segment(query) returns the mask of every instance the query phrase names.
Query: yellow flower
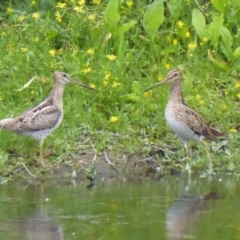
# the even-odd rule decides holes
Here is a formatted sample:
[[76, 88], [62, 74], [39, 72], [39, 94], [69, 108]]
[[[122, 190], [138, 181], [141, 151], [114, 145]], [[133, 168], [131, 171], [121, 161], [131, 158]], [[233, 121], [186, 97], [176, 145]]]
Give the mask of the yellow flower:
[[237, 129], [234, 127], [233, 126], [230, 130], [230, 132], [235, 133], [237, 132]]
[[97, 5], [101, 4], [101, 0], [93, 0], [93, 3]]
[[28, 50], [28, 48], [21, 48], [21, 52], [24, 53], [26, 53]]
[[7, 47], [7, 48], [11, 53], [14, 49], [13, 44], [8, 44]]
[[92, 55], [94, 54], [94, 50], [91, 48], [90, 48], [87, 50], [87, 54]]
[[36, 12], [37, 13], [33, 13], [32, 16], [34, 18], [37, 20], [40, 18], [40, 14]]
[[203, 105], [204, 104], [204, 100], [200, 99], [199, 102], [200, 105]]
[[107, 57], [110, 61], [114, 61], [116, 58], [116, 56], [112, 54], [111, 55], [107, 55]]
[[188, 44], [188, 48], [193, 49], [197, 47], [197, 44], [193, 42], [192, 42]]
[[13, 9], [10, 7], [8, 7], [6, 12], [8, 13], [6, 14], [9, 14], [13, 12]]
[[21, 21], [22, 23], [25, 18], [25, 16], [21, 16], [17, 18], [17, 21], [21, 23]]
[[187, 31], [185, 34], [185, 37], [188, 38], [190, 37], [190, 32]]
[[93, 70], [89, 67], [82, 70], [82, 71], [84, 75], [85, 75], [91, 72]]
[[94, 14], [90, 14], [89, 16], [88, 14], [88, 18], [90, 21], [94, 21], [94, 20], [96, 16]]
[[158, 81], [162, 81], [163, 80], [163, 76], [162, 75], [158, 75], [157, 77]]
[[74, 10], [79, 13], [84, 13], [83, 6], [78, 6], [74, 7]]
[[171, 42], [172, 40], [172, 39], [171, 35], [167, 35], [166, 38], [167, 42]]
[[196, 97], [197, 100], [200, 100], [201, 98], [200, 94], [197, 94]]
[[235, 84], [235, 88], [239, 88], [240, 86], [240, 82], [238, 82]]
[[34, 40], [36, 42], [40, 41], [39, 40], [39, 37], [35, 37]]
[[148, 98], [150, 96], [150, 92], [148, 90], [147, 92], [143, 92], [145, 93], [143, 94], [145, 98]]
[[166, 69], [170, 69], [170, 64], [168, 63], [166, 63], [165, 66]]
[[115, 81], [114, 81], [112, 85], [113, 88], [115, 88], [121, 84], [119, 83]]
[[126, 1], [128, 2], [126, 3], [129, 8], [130, 6], [130, 9], [133, 5], [134, 4], [132, 0], [128, 0], [130, 1]]
[[104, 80], [103, 83], [104, 86], [107, 86], [108, 85], [108, 81], [106, 80]]
[[55, 13], [56, 21], [58, 22], [62, 22], [62, 17], [60, 13], [58, 12]]
[[240, 93], [237, 94], [238, 99], [240, 99]]
[[58, 2], [57, 4], [57, 8], [63, 9], [66, 8], [67, 4], [66, 6], [66, 3], [62, 3]]
[[90, 87], [95, 89], [96, 87], [96, 85], [91, 83], [90, 82]]
[[74, 48], [72, 49], [73, 51], [73, 55], [76, 55], [78, 52], [78, 50]]
[[33, 94], [34, 96], [35, 92], [33, 89], [30, 93], [31, 93], [32, 96]]
[[56, 50], [54, 49], [50, 50], [49, 52], [52, 58], [53, 57], [56, 55]]
[[106, 80], [109, 79], [109, 78], [111, 75], [112, 74], [108, 71], [106, 72], [105, 73], [105, 78]]
[[227, 105], [225, 104], [223, 104], [222, 107], [225, 111], [227, 109]]
[[173, 45], [177, 45], [178, 43], [177, 39], [174, 39], [173, 41]]
[[81, 0], [79, 1], [78, 2], [79, 5], [84, 5], [85, 4], [85, 0]]
[[120, 119], [116, 116], [111, 116], [109, 121], [112, 123], [114, 123], [118, 121]]
[[178, 21], [177, 24], [179, 28], [183, 28], [184, 24], [182, 21]]

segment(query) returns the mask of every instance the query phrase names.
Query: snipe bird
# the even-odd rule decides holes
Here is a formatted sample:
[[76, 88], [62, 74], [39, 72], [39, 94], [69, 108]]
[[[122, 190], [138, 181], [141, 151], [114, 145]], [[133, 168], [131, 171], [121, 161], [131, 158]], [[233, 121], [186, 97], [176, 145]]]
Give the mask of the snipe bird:
[[50, 134], [61, 124], [63, 117], [63, 98], [64, 88], [66, 84], [71, 83], [87, 88], [92, 89], [92, 88], [70, 78], [69, 75], [63, 72], [58, 71], [54, 73], [54, 84], [52, 89], [49, 95], [45, 100], [34, 107], [27, 110], [18, 116], [12, 118], [8, 118], [0, 120], [0, 129], [9, 130], [18, 134], [25, 135], [29, 136], [40, 141], [40, 164], [44, 167], [43, 154], [42, 149], [45, 138]]
[[187, 105], [184, 100], [181, 84], [182, 80], [182, 75], [180, 71], [176, 70], [171, 70], [168, 74], [166, 78], [162, 81], [146, 89], [145, 92], [165, 83], [170, 83], [171, 85], [170, 97], [165, 110], [165, 117], [167, 122], [169, 126], [176, 135], [180, 138], [182, 142], [184, 147], [188, 154], [187, 144], [189, 140], [196, 140], [202, 142], [204, 145], [211, 165], [212, 167], [212, 162], [206, 144], [203, 140], [205, 138], [214, 140], [217, 137], [226, 135], [225, 133], [213, 128], [209, 127], [198, 113]]

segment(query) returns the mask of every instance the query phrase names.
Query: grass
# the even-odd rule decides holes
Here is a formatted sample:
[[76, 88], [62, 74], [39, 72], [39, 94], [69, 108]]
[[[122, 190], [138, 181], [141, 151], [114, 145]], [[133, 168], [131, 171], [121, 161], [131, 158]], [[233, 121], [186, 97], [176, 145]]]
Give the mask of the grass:
[[[148, 1], [80, 1], [26, 1], [13, 1], [0, 7], [1, 24], [1, 40], [0, 53], [2, 57], [0, 67], [1, 80], [0, 101], [1, 110], [0, 118], [13, 117], [42, 100], [48, 95], [52, 86], [53, 71], [64, 70], [74, 78], [97, 88], [99, 91], [93, 92], [70, 85], [65, 88], [64, 105], [65, 116], [62, 124], [45, 142], [43, 151], [53, 151], [56, 157], [51, 157], [50, 162], [65, 160], [69, 153], [74, 150], [80, 152], [84, 150], [81, 144], [88, 136], [92, 137], [91, 147], [99, 151], [105, 150], [115, 144], [116, 149], [132, 153], [141, 150], [149, 151], [152, 145], [164, 147], [170, 145], [181, 149], [181, 144], [168, 127], [164, 118], [164, 111], [168, 96], [168, 86], [163, 86], [143, 94], [144, 89], [165, 77], [169, 69], [182, 68], [184, 73], [183, 89], [187, 103], [201, 114], [208, 123], [230, 134], [225, 148], [213, 153], [216, 171], [229, 171], [237, 173], [239, 169], [238, 130], [238, 109], [240, 94], [238, 76], [238, 68], [231, 62], [224, 62], [228, 69], [219, 67], [225, 57], [218, 45], [213, 45], [211, 39], [201, 39], [191, 22], [192, 10], [197, 7], [194, 2], [183, 1], [182, 11], [175, 15], [168, 9], [173, 9], [174, 1], [164, 6], [158, 1], [148, 6]], [[38, 149], [38, 143], [26, 137], [18, 136], [10, 132], [1, 131], [0, 163], [3, 174], [11, 172], [21, 158], [30, 165]], [[190, 167], [197, 169], [203, 169], [207, 162], [206, 158], [197, 157], [195, 161], [189, 161]], [[154, 18], [154, 11], [164, 7], [162, 22]], [[211, 17], [217, 11], [207, 2], [203, 7]], [[199, 156], [203, 148], [196, 143], [195, 155]], [[32, 77], [36, 77], [28, 86], [24, 86]], [[167, 153], [169, 159], [175, 158], [175, 154]], [[179, 168], [172, 160], [171, 167]], [[180, 168], [185, 169], [185, 163], [180, 163]], [[213, 55], [209, 58], [209, 50]], [[118, 137], [112, 138], [116, 133]]]

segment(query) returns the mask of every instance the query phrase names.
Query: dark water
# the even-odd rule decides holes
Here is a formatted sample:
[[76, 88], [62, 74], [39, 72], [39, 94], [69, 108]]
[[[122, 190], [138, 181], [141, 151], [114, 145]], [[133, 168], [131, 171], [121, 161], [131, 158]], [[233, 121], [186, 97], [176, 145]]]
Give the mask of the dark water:
[[240, 186], [239, 179], [225, 176], [210, 179], [190, 178], [184, 178], [180, 176], [164, 177], [157, 181], [146, 180], [123, 181], [125, 180], [106, 180], [97, 182], [95, 186], [88, 188], [89, 180], [74, 182], [63, 180], [50, 180], [44, 183], [29, 184], [25, 183], [13, 183], [0, 185], [0, 239], [10, 240], [14, 239], [25, 240], [90, 239], [107, 239], [111, 240], [120, 239], [202, 239], [206, 240], [221, 239], [240, 239]]

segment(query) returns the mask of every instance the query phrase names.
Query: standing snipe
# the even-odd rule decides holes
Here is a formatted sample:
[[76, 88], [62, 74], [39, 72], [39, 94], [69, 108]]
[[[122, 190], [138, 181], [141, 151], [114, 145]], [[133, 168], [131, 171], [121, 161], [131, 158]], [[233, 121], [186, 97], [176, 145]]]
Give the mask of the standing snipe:
[[75, 84], [91, 89], [93, 89], [81, 83], [71, 79], [68, 74], [58, 71], [54, 73], [54, 85], [50, 94], [45, 100], [34, 107], [27, 110], [18, 116], [11, 118], [4, 119], [0, 120], [0, 129], [10, 130], [18, 134], [26, 135], [31, 137], [40, 141], [40, 164], [44, 167], [42, 148], [45, 138], [59, 126], [62, 121], [63, 117], [63, 98], [64, 88], [67, 83], [71, 83]]
[[209, 159], [211, 166], [212, 164], [211, 159], [207, 150], [207, 146], [203, 140], [205, 138], [211, 139], [215, 139], [216, 137], [225, 135], [224, 133], [216, 129], [209, 127], [198, 113], [189, 107], [187, 105], [184, 100], [181, 86], [182, 78], [181, 72], [177, 70], [173, 70], [168, 73], [166, 78], [162, 81], [152, 86], [144, 91], [147, 91], [165, 83], [171, 83], [172, 87], [171, 88], [170, 97], [165, 110], [165, 117], [170, 127], [176, 134], [181, 140], [187, 151], [187, 142], [190, 140], [194, 140], [201, 141], [204, 145], [206, 149]]

